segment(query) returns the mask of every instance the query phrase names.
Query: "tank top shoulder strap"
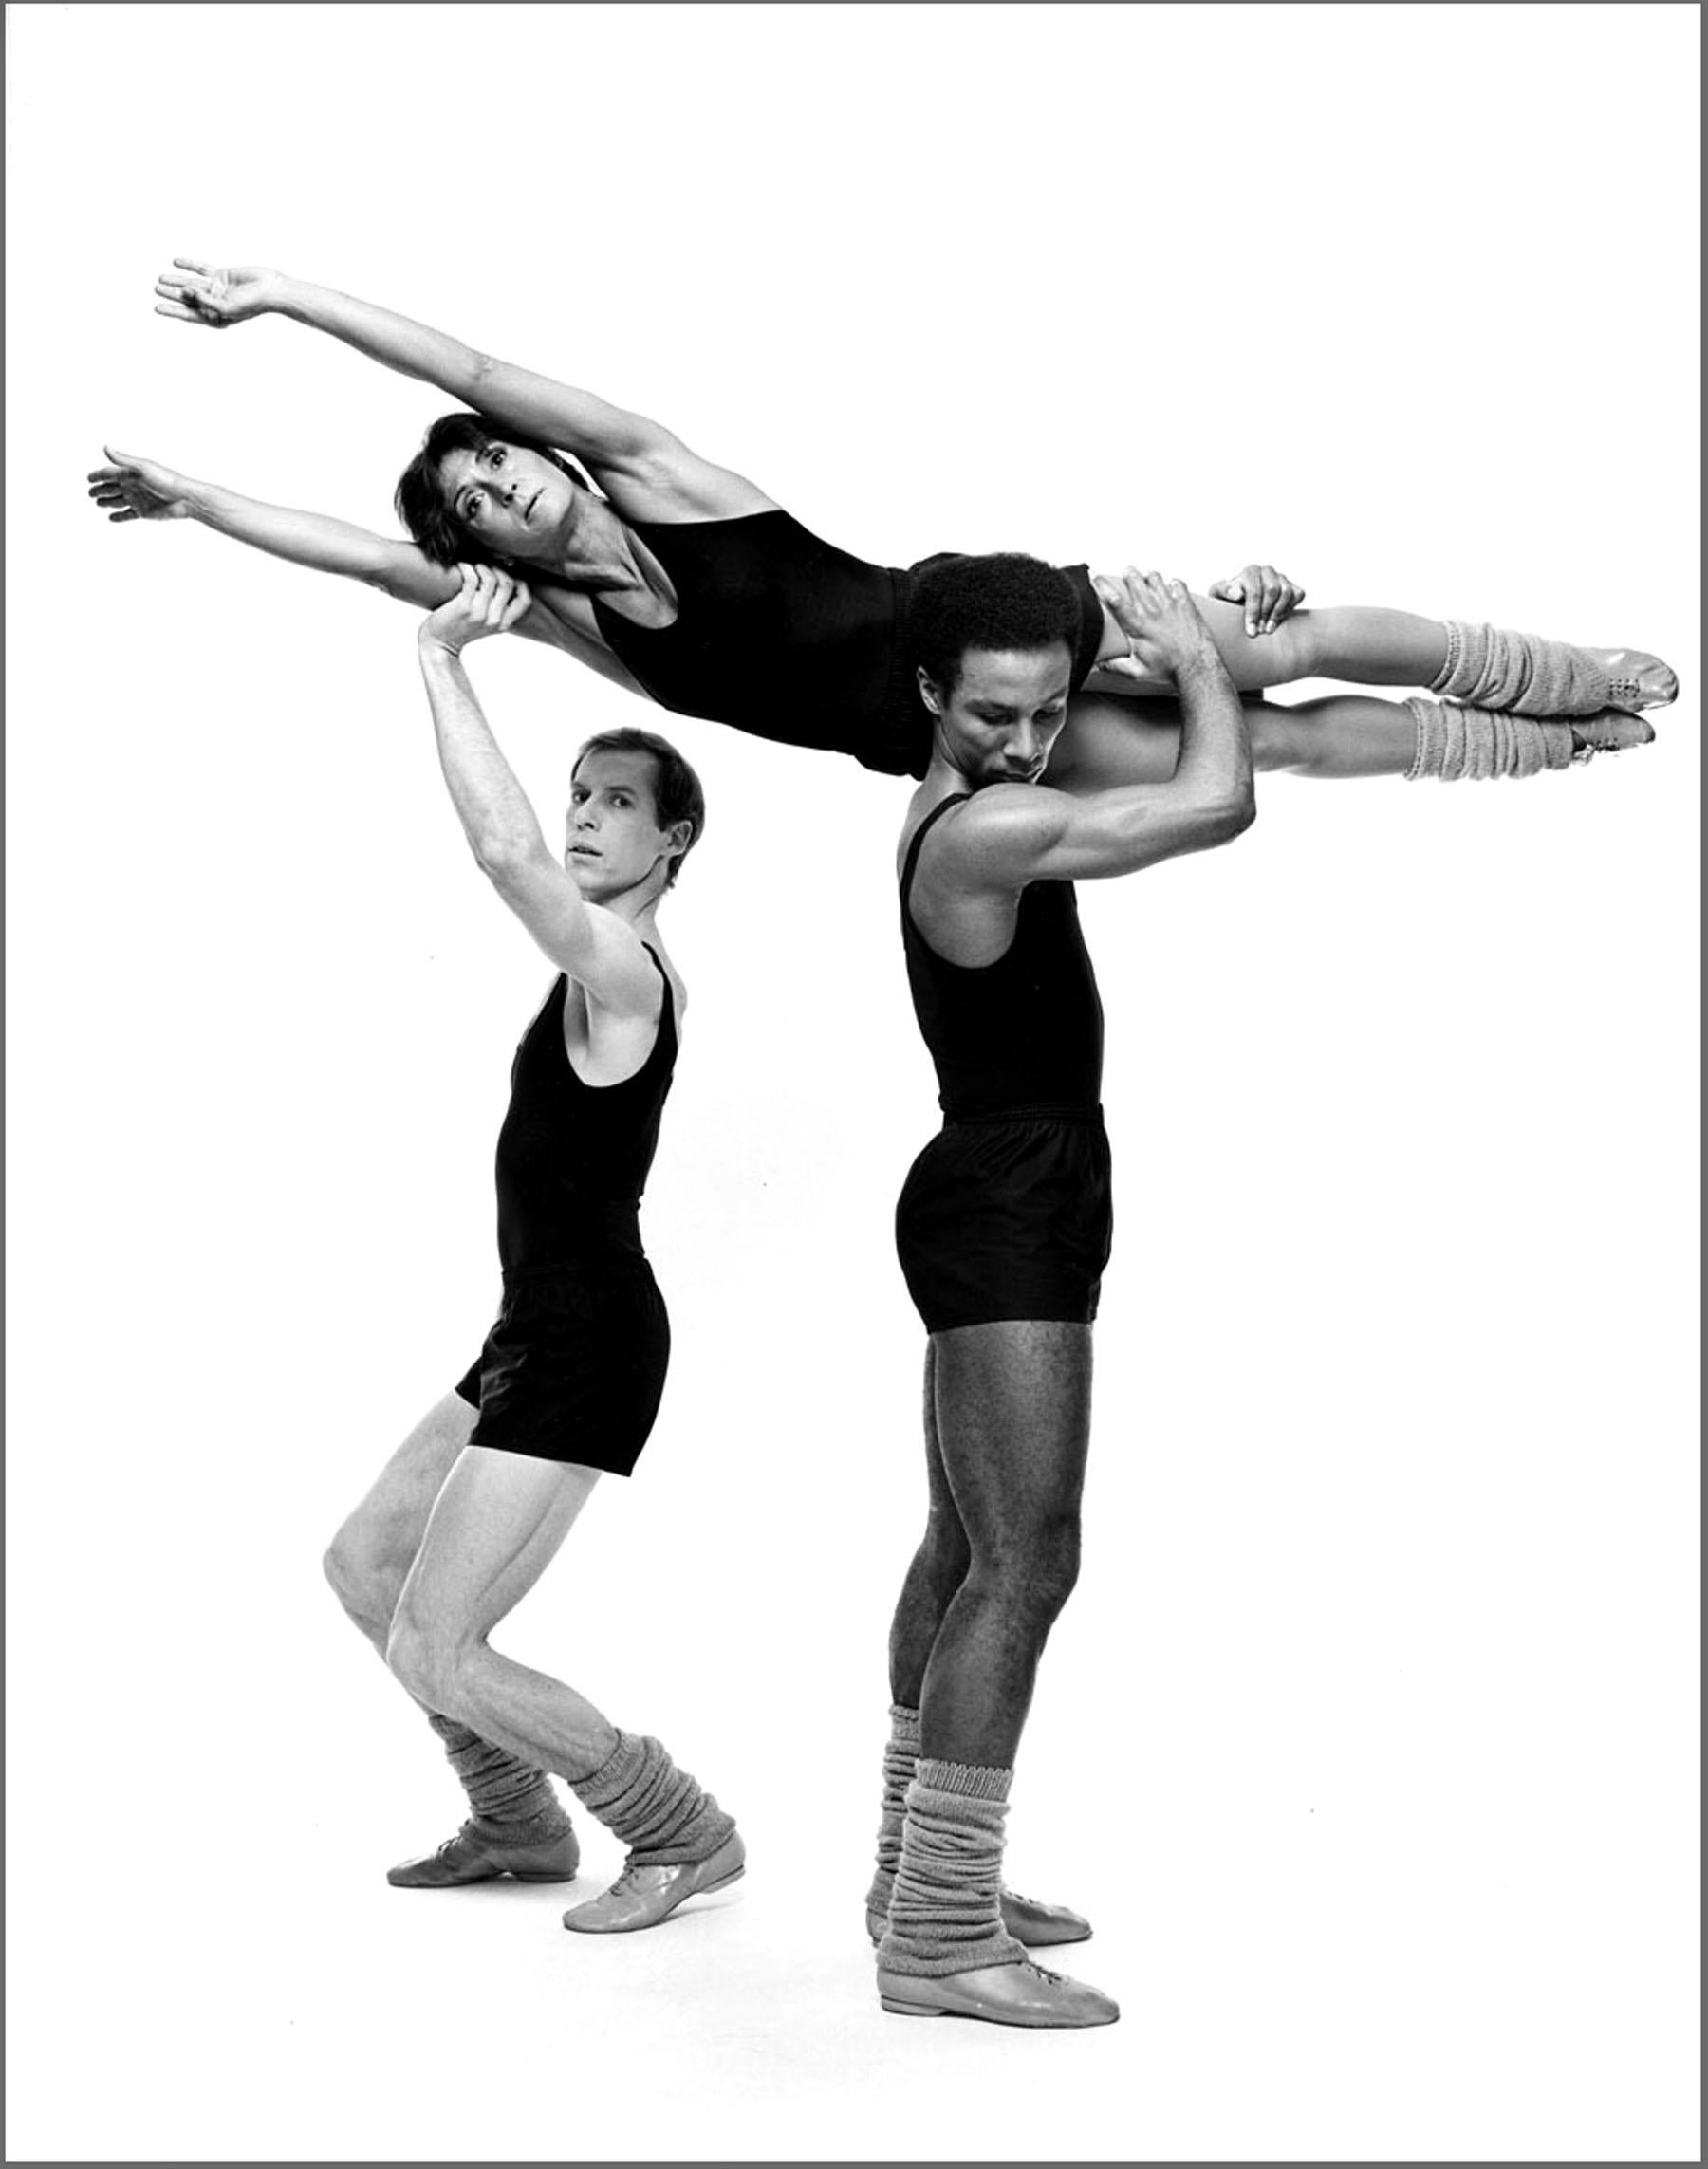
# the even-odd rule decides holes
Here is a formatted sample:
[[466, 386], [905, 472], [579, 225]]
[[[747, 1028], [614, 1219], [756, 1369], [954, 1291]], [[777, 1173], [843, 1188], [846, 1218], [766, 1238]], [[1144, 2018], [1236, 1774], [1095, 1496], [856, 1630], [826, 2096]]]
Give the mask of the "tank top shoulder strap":
[[673, 1059], [678, 1045], [676, 1026], [674, 985], [658, 953], [651, 944], [643, 941], [642, 945], [653, 961], [662, 981], [663, 998], [657, 1036], [649, 1062], [656, 1056], [660, 1046], [665, 1045], [668, 1029], [668, 1044]]
[[910, 842], [904, 861], [900, 883], [900, 899], [905, 913], [907, 907], [919, 856], [927, 834], [939, 818], [952, 807], [967, 802], [972, 793], [961, 793], [945, 798], [921, 821]]

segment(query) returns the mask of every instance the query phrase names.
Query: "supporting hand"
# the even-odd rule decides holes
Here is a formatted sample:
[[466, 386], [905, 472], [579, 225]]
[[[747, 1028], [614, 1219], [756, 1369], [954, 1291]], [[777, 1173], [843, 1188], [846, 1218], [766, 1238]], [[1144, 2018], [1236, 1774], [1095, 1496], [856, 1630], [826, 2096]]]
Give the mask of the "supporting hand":
[[1208, 591], [1213, 598], [1245, 605], [1245, 630], [1249, 638], [1272, 633], [1302, 602], [1306, 591], [1270, 565], [1249, 564], [1240, 573], [1214, 583]]
[[1182, 672], [1209, 661], [1221, 667], [1212, 636], [1183, 582], [1156, 573], [1141, 573], [1129, 567], [1120, 581], [1097, 575], [1092, 584], [1128, 640], [1129, 656], [1106, 660], [1100, 667], [1108, 672], [1142, 681], [1177, 680]]
[[455, 568], [461, 584], [458, 593], [431, 613], [422, 622], [418, 640], [423, 652], [436, 646], [455, 658], [470, 641], [510, 630], [529, 608], [531, 599], [526, 585], [495, 568], [459, 564]]
[[103, 448], [111, 464], [89, 472], [89, 496], [115, 523], [137, 519], [180, 519], [194, 515], [191, 494], [196, 486], [186, 477], [146, 457], [125, 454], [109, 446]]
[[280, 273], [262, 267], [219, 269], [196, 260], [174, 259], [174, 269], [159, 275], [156, 283], [156, 314], [219, 329], [277, 307], [283, 284]]

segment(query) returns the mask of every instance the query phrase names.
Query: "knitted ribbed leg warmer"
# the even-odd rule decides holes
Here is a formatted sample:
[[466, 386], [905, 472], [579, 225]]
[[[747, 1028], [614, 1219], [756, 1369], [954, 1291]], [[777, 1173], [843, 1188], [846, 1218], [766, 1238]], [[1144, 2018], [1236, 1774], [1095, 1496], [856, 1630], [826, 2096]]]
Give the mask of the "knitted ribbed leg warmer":
[[876, 1871], [865, 1900], [868, 1910], [886, 1916], [900, 1859], [907, 1790], [915, 1773], [919, 1749], [919, 1711], [893, 1704], [890, 1709], [891, 1732], [882, 1762], [882, 1794]]
[[1569, 722], [1533, 721], [1521, 716], [1451, 703], [1439, 704], [1415, 695], [1405, 702], [1417, 725], [1417, 746], [1407, 781], [1429, 777], [1449, 780], [1532, 776], [1545, 769], [1569, 767], [1579, 741]]
[[430, 1713], [428, 1721], [444, 1744], [446, 1754], [468, 1796], [473, 1826], [479, 1835], [511, 1847], [548, 1844], [565, 1834], [572, 1826], [545, 1771], [489, 1742], [466, 1726], [439, 1715]]
[[678, 1768], [657, 1738], [628, 1734], [619, 1730], [617, 1747], [604, 1764], [588, 1777], [572, 1782], [572, 1789], [585, 1806], [629, 1846], [630, 1858], [659, 1865], [703, 1861], [715, 1852], [734, 1830], [734, 1822], [689, 1773]]
[[1002, 1928], [999, 1906], [1000, 1873], [1011, 1770], [921, 1759], [907, 1793], [900, 1858], [890, 1900], [887, 1930], [879, 1948], [878, 1965], [890, 1972], [933, 1977], [1026, 1960], [1026, 1949]]
[[1430, 692], [1488, 710], [1545, 718], [1588, 715], [1619, 703], [1606, 671], [1590, 652], [1561, 642], [1482, 625], [1446, 621], [1447, 658]]

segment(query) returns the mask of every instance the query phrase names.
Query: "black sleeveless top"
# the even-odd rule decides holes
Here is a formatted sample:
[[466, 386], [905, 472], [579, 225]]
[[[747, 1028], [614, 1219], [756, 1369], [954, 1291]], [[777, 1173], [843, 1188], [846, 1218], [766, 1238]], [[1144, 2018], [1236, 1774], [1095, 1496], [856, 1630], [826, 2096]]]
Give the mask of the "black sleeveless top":
[[[918, 692], [904, 637], [908, 602], [915, 571], [877, 567], [826, 544], [780, 509], [723, 520], [626, 523], [658, 557], [677, 591], [678, 618], [665, 628], [641, 628], [594, 595], [590, 599], [600, 635], [650, 696], [668, 711], [722, 722], [779, 743], [847, 752], [882, 772], [922, 774], [930, 754], [930, 719]], [[1080, 596], [1082, 619], [1073, 682], [1076, 688], [1095, 665], [1103, 626], [1102, 607], [1084, 566], [1066, 568]]]
[[1033, 881], [1021, 894], [1012, 945], [998, 960], [977, 967], [959, 966], [936, 955], [913, 920], [909, 897], [920, 849], [929, 829], [950, 808], [967, 801], [966, 794], [946, 799], [919, 824], [906, 853], [900, 886], [902, 933], [915, 1013], [938, 1072], [940, 1106], [950, 1121], [1022, 1108], [1096, 1110], [1102, 1086], [1103, 1010], [1090, 960], [1081, 933], [1073, 883], [1060, 881]]
[[518, 1047], [511, 1074], [511, 1102], [497, 1143], [498, 1247], [505, 1273], [622, 1256], [643, 1257], [637, 1213], [658, 1141], [662, 1107], [671, 1085], [678, 1049], [673, 987], [655, 952], [647, 945], [663, 981], [663, 999], [654, 1046], [639, 1070], [619, 1084], [591, 1087], [578, 1076], [569, 1061], [564, 1036], [568, 978], [561, 973]]

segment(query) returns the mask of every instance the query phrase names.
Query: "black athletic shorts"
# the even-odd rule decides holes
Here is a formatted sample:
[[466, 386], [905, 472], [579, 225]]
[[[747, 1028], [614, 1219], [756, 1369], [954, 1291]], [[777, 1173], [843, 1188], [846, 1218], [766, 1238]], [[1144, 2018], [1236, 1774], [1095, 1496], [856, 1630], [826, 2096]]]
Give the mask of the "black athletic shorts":
[[480, 1412], [470, 1443], [624, 1475], [631, 1474], [657, 1418], [668, 1364], [670, 1331], [665, 1307], [645, 1258], [626, 1256], [506, 1274], [501, 1310], [479, 1357], [455, 1390]]
[[1004, 1320], [1090, 1322], [1096, 1317], [1103, 1270], [1110, 1254], [1112, 1228], [1110, 1157], [1101, 1108], [1013, 1108], [994, 1117], [951, 1118], [914, 1161], [897, 1205], [897, 1247], [910, 1293], [930, 1333]]

